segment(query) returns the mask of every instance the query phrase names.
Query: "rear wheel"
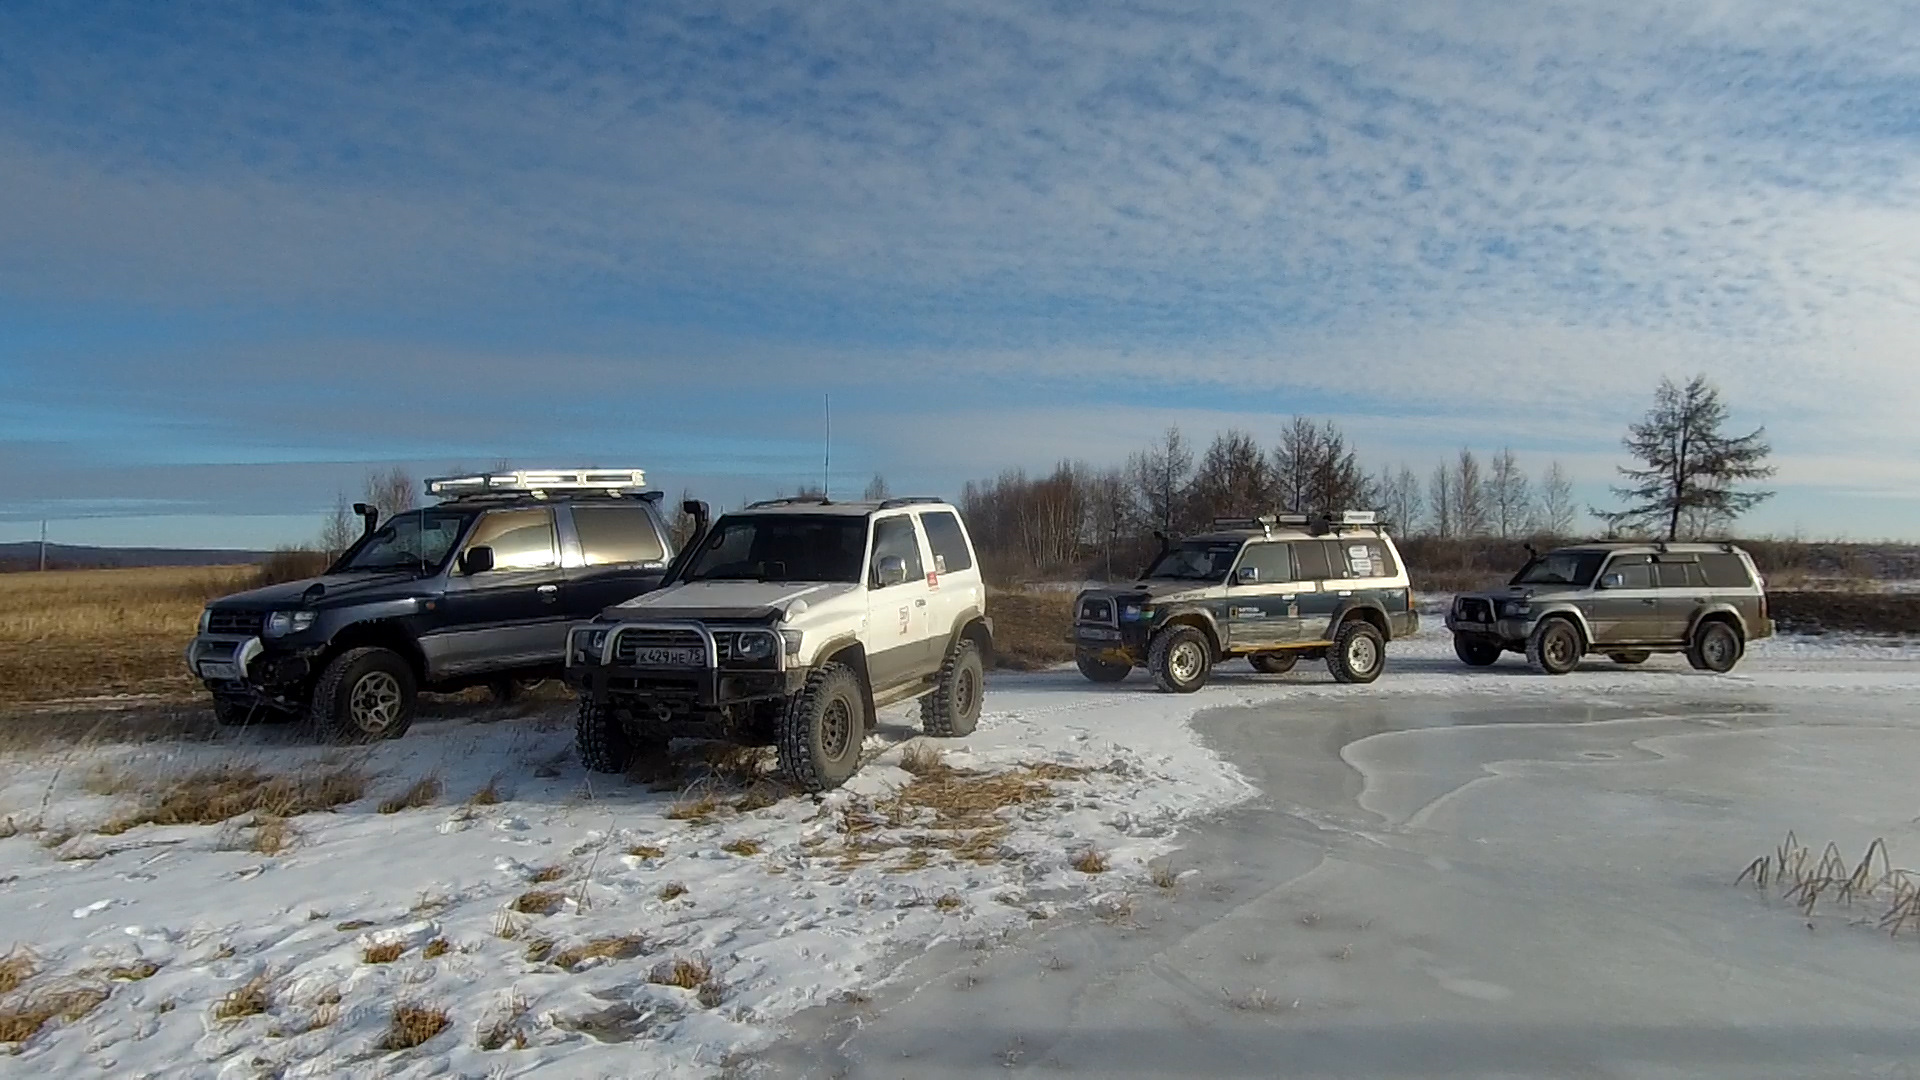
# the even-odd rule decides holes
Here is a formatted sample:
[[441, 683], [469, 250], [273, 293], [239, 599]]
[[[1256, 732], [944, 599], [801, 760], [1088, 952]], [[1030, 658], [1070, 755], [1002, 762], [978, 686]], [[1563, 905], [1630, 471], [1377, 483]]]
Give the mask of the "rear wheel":
[[856, 771], [867, 722], [860, 678], [846, 665], [829, 662], [812, 672], [800, 693], [796, 695], [783, 720], [777, 751], [782, 770], [794, 785], [804, 791], [817, 792], [841, 786]]
[[1579, 629], [1565, 618], [1549, 618], [1539, 623], [1529, 640], [1527, 652], [1529, 663], [1538, 671], [1552, 675], [1564, 675], [1575, 668], [1583, 651]]
[[922, 729], [930, 737], [957, 737], [971, 734], [975, 729], [981, 708], [984, 679], [984, 666], [977, 642], [963, 638], [948, 655], [940, 671], [934, 692], [920, 699]]
[[1085, 651], [1077, 651], [1075, 657], [1076, 665], [1083, 676], [1094, 683], [1116, 683], [1121, 681], [1130, 673], [1131, 665], [1127, 663], [1108, 661], [1100, 658], [1097, 654]]
[[1292, 652], [1274, 651], [1249, 655], [1249, 662], [1256, 671], [1265, 674], [1283, 674], [1292, 670], [1298, 662], [1299, 658], [1298, 654]]
[[409, 728], [414, 715], [416, 685], [411, 666], [398, 654], [385, 648], [367, 647], [345, 650], [327, 665], [316, 685], [309, 712], [318, 731], [332, 742], [363, 743], [399, 737]]
[[1484, 639], [1455, 634], [1454, 646], [1457, 657], [1465, 664], [1475, 667], [1488, 667], [1496, 663], [1504, 651], [1499, 644]]
[[1688, 652], [1689, 663], [1695, 668], [1715, 673], [1727, 673], [1737, 664], [1743, 653], [1743, 646], [1737, 631], [1725, 621], [1716, 620], [1702, 623], [1696, 631]]
[[1377, 627], [1361, 619], [1356, 618], [1343, 623], [1335, 634], [1333, 647], [1326, 654], [1329, 671], [1339, 683], [1366, 684], [1376, 680], [1383, 669], [1385, 656], [1384, 637]]
[[1638, 665], [1644, 663], [1650, 659], [1650, 653], [1633, 651], [1609, 653], [1609, 659], [1618, 664], [1629, 666]]
[[1176, 693], [1193, 693], [1204, 685], [1210, 673], [1212, 658], [1211, 644], [1203, 632], [1191, 625], [1177, 625], [1164, 630], [1154, 638], [1149, 651], [1149, 669], [1160, 690]]

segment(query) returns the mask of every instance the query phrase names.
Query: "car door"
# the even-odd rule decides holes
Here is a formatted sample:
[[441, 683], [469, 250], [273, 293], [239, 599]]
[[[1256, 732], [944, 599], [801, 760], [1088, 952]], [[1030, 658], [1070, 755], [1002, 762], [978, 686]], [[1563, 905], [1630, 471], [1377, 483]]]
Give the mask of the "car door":
[[1336, 543], [1314, 539], [1290, 541], [1297, 578], [1296, 594], [1302, 639], [1312, 641], [1327, 641], [1331, 639], [1332, 621], [1341, 604], [1339, 593], [1341, 575], [1335, 567]]
[[[929, 591], [921, 540], [911, 514], [903, 514], [874, 519], [867, 562], [868, 618], [867, 664], [874, 691], [878, 692], [924, 674], [929, 666]], [[888, 582], [881, 575], [882, 562], [897, 557], [905, 568], [904, 578]]]
[[[452, 674], [561, 661], [563, 657], [565, 629], [570, 620], [561, 602], [562, 576], [552, 508], [545, 507], [490, 510], [478, 520], [449, 571], [441, 630], [422, 642], [436, 670]], [[470, 574], [464, 568], [466, 553], [483, 546], [493, 550], [493, 569]]]
[[562, 509], [563, 539], [563, 563], [567, 563], [562, 602], [569, 620], [589, 620], [607, 608], [630, 599], [657, 586], [665, 574], [668, 546], [660, 533], [655, 516], [646, 504], [628, 502], [607, 504], [575, 504]]
[[1701, 569], [1698, 555], [1658, 555], [1654, 562], [1654, 580], [1658, 590], [1657, 621], [1649, 628], [1650, 640], [1671, 643], [1683, 641], [1697, 614], [1708, 606], [1711, 594]]
[[1227, 632], [1230, 646], [1236, 649], [1275, 646], [1297, 641], [1302, 635], [1298, 595], [1291, 546], [1285, 542], [1253, 541], [1243, 549], [1230, 577], [1227, 592]]
[[1596, 644], [1638, 643], [1656, 639], [1659, 616], [1659, 593], [1655, 586], [1650, 558], [1643, 554], [1622, 554], [1614, 556], [1602, 569], [1597, 582], [1599, 586], [1588, 605], [1588, 616]]
[[935, 660], [943, 660], [955, 624], [966, 610], [984, 610], [979, 573], [972, 560], [970, 547], [958, 516], [951, 510], [934, 510], [916, 514], [927, 544], [928, 626], [930, 650]]

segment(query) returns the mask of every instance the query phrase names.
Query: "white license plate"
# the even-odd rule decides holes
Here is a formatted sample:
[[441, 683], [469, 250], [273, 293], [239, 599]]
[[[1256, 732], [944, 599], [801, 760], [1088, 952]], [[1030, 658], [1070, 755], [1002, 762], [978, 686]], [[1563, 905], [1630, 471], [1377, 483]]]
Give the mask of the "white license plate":
[[1078, 631], [1078, 635], [1082, 640], [1116, 641], [1120, 639], [1121, 635], [1119, 631], [1110, 629], [1082, 627]]
[[237, 665], [225, 662], [208, 662], [202, 661], [199, 666], [200, 673], [203, 679], [235, 680], [240, 677]]
[[654, 667], [698, 667], [704, 665], [704, 650], [697, 648], [640, 648], [635, 655], [635, 665]]

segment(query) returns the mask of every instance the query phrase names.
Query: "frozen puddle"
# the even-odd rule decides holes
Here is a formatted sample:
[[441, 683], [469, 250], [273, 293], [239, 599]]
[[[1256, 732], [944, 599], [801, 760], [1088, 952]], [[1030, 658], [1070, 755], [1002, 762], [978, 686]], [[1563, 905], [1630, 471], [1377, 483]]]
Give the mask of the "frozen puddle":
[[1902, 1076], [1920, 1073], [1920, 1029], [1913, 1023], [1914, 986], [1920, 985], [1920, 935], [1894, 940], [1871, 925], [1885, 904], [1817, 909], [1810, 920], [1777, 897], [1732, 884], [1743, 866], [1794, 830], [1817, 849], [1831, 838], [1854, 860], [1874, 837], [1886, 838], [1897, 865], [1920, 866], [1920, 830], [1911, 779], [1920, 748], [1911, 692], [1847, 693], [1843, 678], [1817, 694], [1788, 687], [1693, 683], [1684, 697], [1567, 693], [1559, 702], [1524, 696], [1349, 697], [1217, 710], [1194, 722], [1209, 743], [1265, 793], [1196, 829], [1174, 863], [1187, 874], [1172, 894], [1147, 889], [1126, 919], [1089, 919], [1024, 935], [995, 953], [937, 949], [876, 1001], [814, 1010], [766, 1064], [771, 1074], [940, 1077], [1027, 1071], [1098, 1076]]

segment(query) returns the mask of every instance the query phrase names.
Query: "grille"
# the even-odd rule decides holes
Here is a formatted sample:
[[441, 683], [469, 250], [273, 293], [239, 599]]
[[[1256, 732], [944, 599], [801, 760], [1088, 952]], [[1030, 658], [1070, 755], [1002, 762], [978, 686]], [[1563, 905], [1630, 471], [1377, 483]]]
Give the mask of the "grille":
[[1494, 618], [1492, 603], [1484, 599], [1464, 598], [1459, 601], [1459, 619], [1466, 622], [1487, 623], [1492, 622]]
[[1086, 599], [1081, 602], [1078, 617], [1078, 621], [1109, 623], [1113, 623], [1113, 601], [1105, 599]]
[[225, 610], [215, 609], [209, 615], [207, 630], [208, 634], [243, 636], [257, 636], [261, 632], [264, 620], [264, 613], [258, 612]]
[[658, 648], [695, 649], [704, 654], [705, 642], [701, 635], [691, 630], [635, 628], [621, 631], [615, 643], [614, 658], [616, 663], [632, 664], [636, 661], [639, 651], [644, 648]]

